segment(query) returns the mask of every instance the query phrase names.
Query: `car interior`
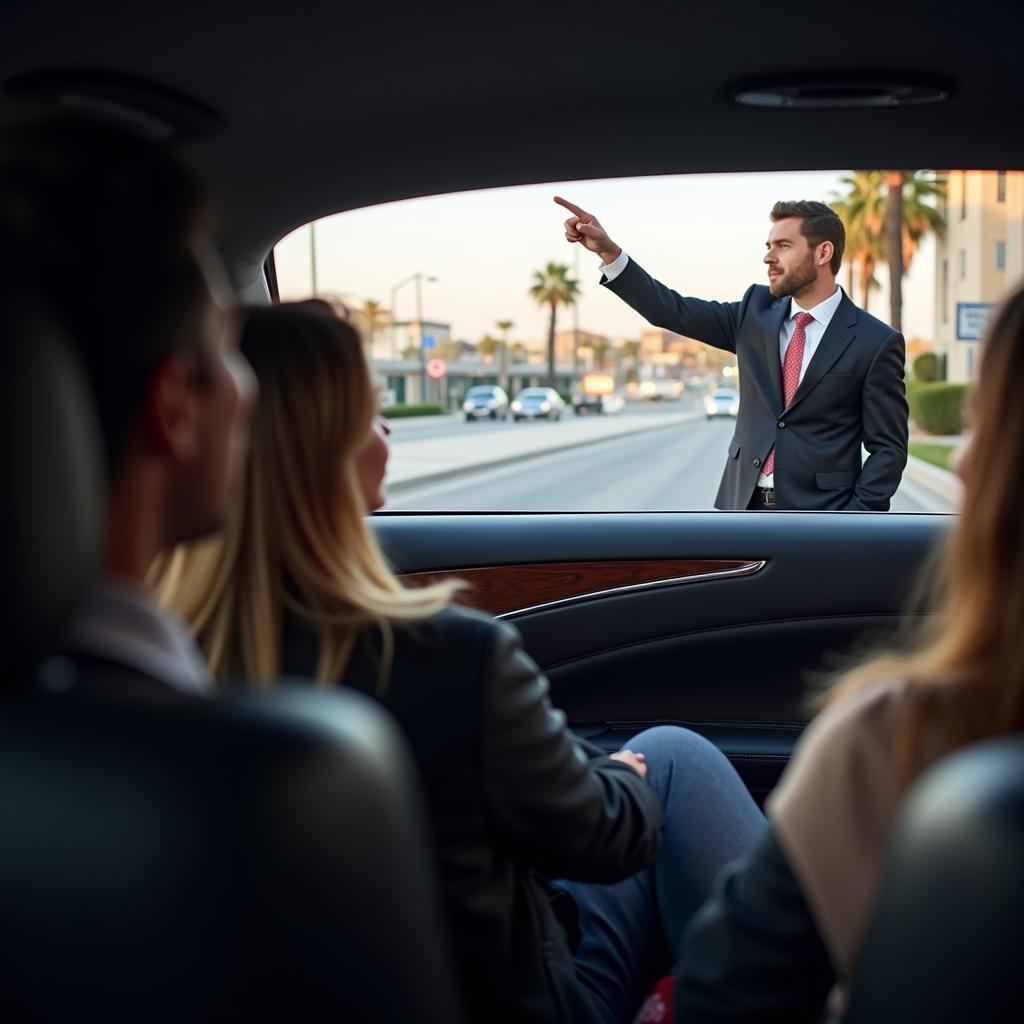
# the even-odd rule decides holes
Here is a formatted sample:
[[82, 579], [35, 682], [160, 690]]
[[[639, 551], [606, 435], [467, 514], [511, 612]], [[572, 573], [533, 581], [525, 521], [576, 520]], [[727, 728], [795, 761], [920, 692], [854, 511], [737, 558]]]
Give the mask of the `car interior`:
[[[220, 204], [219, 247], [241, 297], [251, 303], [276, 297], [272, 246], [296, 227], [335, 212], [420, 196], [517, 184], [670, 173], [831, 169], [857, 167], [1024, 168], [1023, 6], [983, 0], [964, 9], [891, 5], [864, 19], [842, 5], [701, 5], [683, 2], [356, 6], [183, 1], [171, 6], [57, 2], [8, 8], [0, 38], [0, 119], [58, 104], [129, 124], [172, 147], [211, 182]], [[308, 1014], [332, 1002], [345, 1020], [455, 1021], [459, 1016], [417, 787], [401, 738], [378, 709], [341, 692], [173, 711], [151, 695], [114, 694], [84, 708], [62, 691], [60, 662], [44, 659], [97, 557], [99, 473], [88, 404], [71, 358], [30, 291], [14, 288], [1, 300], [4, 482], [0, 536], [9, 577], [2, 604], [6, 701], [0, 722], [0, 878], [4, 988], [25, 1019], [229, 1019]], [[516, 625], [574, 730], [612, 751], [646, 725], [678, 722], [706, 735], [729, 756], [759, 803], [770, 793], [810, 715], [807, 700], [822, 677], [907, 625], [914, 582], [950, 529], [951, 516], [868, 513], [388, 513], [372, 518], [390, 561], [411, 580], [455, 574], [471, 583], [467, 601]], [[1024, 916], [1019, 902], [973, 900], [975, 891], [1019, 892], [1006, 867], [1019, 860], [1022, 780], [1018, 746], [932, 776], [899, 833], [862, 980], [854, 985], [850, 1020], [999, 1020], [992, 1003], [974, 998], [1014, 965], [965, 950], [1012, 950]], [[926, 806], [958, 793], [963, 816], [936, 826]], [[921, 871], [969, 829], [977, 845]], [[175, 835], [191, 837], [189, 848], [165, 854]]]

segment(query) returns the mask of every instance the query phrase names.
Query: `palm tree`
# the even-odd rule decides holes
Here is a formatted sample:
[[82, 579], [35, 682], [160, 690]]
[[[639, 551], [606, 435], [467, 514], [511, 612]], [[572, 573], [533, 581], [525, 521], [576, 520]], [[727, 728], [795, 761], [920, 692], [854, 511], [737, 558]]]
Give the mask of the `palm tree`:
[[945, 181], [931, 171], [854, 171], [840, 181], [850, 189], [845, 196], [838, 197], [830, 204], [843, 220], [847, 235], [851, 292], [853, 268], [857, 266], [863, 307], [867, 309], [869, 290], [875, 285], [874, 269], [882, 261], [889, 263], [891, 309], [890, 313], [892, 326], [900, 331], [902, 316], [902, 281], [923, 238], [930, 233], [941, 235], [944, 223], [935, 201], [945, 195]]
[[555, 334], [557, 310], [560, 305], [574, 305], [580, 293], [579, 281], [569, 277], [570, 269], [568, 265], [549, 262], [544, 269], [534, 272], [534, 282], [529, 291], [530, 296], [540, 305], [549, 307], [550, 313], [547, 348], [548, 374], [548, 385], [554, 388], [556, 379], [555, 356]]
[[497, 321], [495, 326], [502, 332], [502, 338], [499, 362], [499, 385], [507, 391], [509, 386], [508, 375], [508, 332], [514, 326], [514, 322], [506, 319]]
[[489, 335], [485, 335], [476, 345], [476, 350], [478, 354], [488, 361], [493, 358], [499, 346], [499, 342]]
[[378, 323], [385, 313], [379, 302], [371, 299], [366, 299], [362, 307], [359, 312], [366, 324], [366, 339], [368, 345], [372, 352], [375, 337], [375, 333]]
[[886, 196], [886, 213], [885, 236], [889, 277], [890, 301], [890, 324], [897, 331], [901, 331], [903, 262], [902, 257], [902, 242], [904, 194], [905, 176], [903, 170], [887, 170], [885, 174], [887, 191]]
[[855, 171], [839, 180], [849, 188], [845, 196], [835, 197], [831, 205], [843, 222], [847, 234], [846, 249], [848, 264], [848, 292], [853, 292], [855, 269], [861, 293], [861, 307], [868, 310], [870, 289], [879, 285], [874, 276], [877, 263], [884, 258], [885, 197], [882, 191], [883, 179], [880, 171]]
[[638, 340], [628, 340], [621, 343], [619, 349], [621, 357], [631, 359], [631, 367], [627, 374], [627, 380], [639, 381], [639, 373], [641, 362], [641, 342]]
[[590, 345], [593, 355], [595, 369], [604, 369], [611, 346], [609, 342], [602, 340], [595, 340]]

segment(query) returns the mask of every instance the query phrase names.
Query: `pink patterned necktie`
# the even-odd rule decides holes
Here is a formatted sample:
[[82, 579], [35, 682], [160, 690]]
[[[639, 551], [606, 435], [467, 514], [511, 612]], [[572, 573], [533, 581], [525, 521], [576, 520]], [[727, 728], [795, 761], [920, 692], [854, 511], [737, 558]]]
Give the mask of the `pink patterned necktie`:
[[[806, 326], [814, 319], [810, 313], [802, 312], [795, 315], [796, 326], [786, 352], [782, 368], [784, 407], [788, 407], [798, 387], [806, 339]], [[766, 459], [761, 471], [766, 475], [771, 475], [774, 471], [774, 447]]]

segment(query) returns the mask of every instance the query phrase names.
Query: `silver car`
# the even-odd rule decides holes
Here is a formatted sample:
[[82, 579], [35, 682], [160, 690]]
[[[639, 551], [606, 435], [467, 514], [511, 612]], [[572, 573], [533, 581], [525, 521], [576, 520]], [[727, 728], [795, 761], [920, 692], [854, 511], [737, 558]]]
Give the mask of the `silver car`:
[[528, 388], [521, 390], [511, 404], [512, 413], [515, 420], [544, 418], [550, 420], [559, 420], [565, 408], [565, 403], [555, 390], [551, 388], [542, 387], [540, 388]]
[[462, 404], [462, 409], [467, 422], [482, 418], [499, 419], [503, 420], [507, 418], [509, 410], [509, 402], [507, 394], [499, 385], [478, 385], [470, 388]]

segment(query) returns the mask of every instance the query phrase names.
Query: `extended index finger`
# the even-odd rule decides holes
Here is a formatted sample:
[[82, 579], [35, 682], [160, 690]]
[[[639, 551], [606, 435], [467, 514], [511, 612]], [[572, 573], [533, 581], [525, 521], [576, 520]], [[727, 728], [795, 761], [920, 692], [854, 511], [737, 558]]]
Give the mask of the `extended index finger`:
[[571, 212], [577, 217], [582, 219], [591, 217], [591, 215], [581, 208], [569, 201], [559, 196], [555, 196], [554, 201]]

